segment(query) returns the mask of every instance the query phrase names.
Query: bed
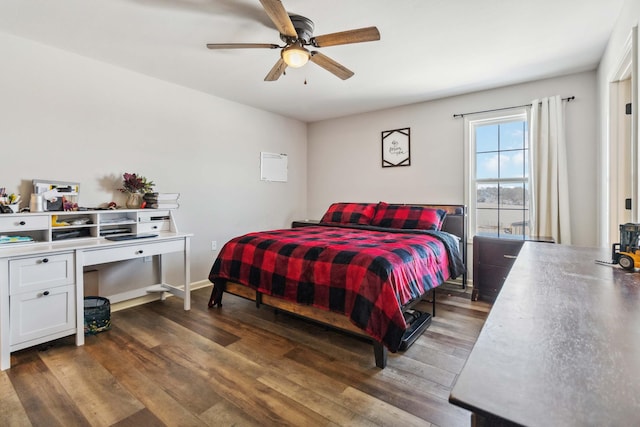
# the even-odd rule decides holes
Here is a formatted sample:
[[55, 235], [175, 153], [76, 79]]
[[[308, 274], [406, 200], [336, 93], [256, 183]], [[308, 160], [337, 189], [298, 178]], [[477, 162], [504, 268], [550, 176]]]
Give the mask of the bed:
[[447, 280], [462, 276], [462, 286], [466, 286], [465, 251], [466, 214], [464, 205], [409, 205], [380, 203], [333, 203], [318, 223], [305, 222], [303, 227], [256, 232], [236, 237], [225, 244], [211, 268], [209, 279], [214, 285], [208, 307], [222, 306], [222, 297], [225, 292], [255, 301], [258, 307], [265, 305], [364, 337], [372, 341], [376, 366], [386, 367], [388, 352], [404, 351], [431, 323], [431, 313], [417, 311], [413, 308], [432, 291], [433, 315], [435, 315], [435, 289]]

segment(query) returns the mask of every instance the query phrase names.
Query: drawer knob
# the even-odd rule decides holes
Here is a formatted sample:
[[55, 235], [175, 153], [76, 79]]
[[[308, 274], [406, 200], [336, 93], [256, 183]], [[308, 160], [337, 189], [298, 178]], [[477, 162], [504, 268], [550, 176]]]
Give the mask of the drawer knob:
[[42, 263], [48, 263], [49, 262], [48, 258], [44, 258], [43, 260], [42, 258]]
[[21, 221], [20, 220], [19, 225], [24, 226], [22, 225], [26, 225], [26, 222], [25, 221]]
[[142, 254], [143, 252], [143, 250], [140, 250], [136, 251], [136, 254]]
[[503, 254], [504, 258], [512, 259], [516, 259], [517, 257], [518, 256], [504, 254], [504, 256]]
[[47, 296], [51, 293], [48, 291], [44, 291], [43, 294], [45, 296]]

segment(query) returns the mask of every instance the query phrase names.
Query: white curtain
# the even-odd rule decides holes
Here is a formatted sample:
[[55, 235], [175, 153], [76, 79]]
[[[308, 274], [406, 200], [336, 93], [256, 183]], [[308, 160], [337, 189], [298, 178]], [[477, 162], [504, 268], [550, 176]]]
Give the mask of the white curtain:
[[569, 210], [568, 180], [566, 146], [564, 119], [564, 105], [560, 96], [532, 100], [530, 128], [530, 144], [531, 166], [530, 170], [531, 212], [531, 235], [536, 236], [552, 237], [556, 243], [571, 244], [571, 228]]

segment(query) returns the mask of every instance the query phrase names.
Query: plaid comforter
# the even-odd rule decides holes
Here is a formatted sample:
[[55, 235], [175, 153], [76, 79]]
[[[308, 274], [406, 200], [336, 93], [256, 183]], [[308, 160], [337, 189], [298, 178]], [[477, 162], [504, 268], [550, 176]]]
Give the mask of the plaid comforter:
[[252, 233], [232, 239], [222, 248], [210, 272], [209, 280], [218, 286], [230, 281], [248, 286], [260, 292], [302, 304], [306, 304], [347, 315], [353, 323], [393, 352], [398, 350], [407, 327], [402, 312], [402, 306], [445, 281], [462, 273], [463, 269], [456, 237], [444, 232], [388, 229], [366, 226], [319, 226], [304, 227]]

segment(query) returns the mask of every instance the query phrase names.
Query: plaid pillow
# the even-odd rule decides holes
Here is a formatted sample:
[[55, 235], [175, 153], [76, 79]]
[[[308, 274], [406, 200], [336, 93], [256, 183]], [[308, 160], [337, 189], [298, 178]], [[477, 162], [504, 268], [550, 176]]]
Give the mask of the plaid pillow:
[[440, 230], [444, 221], [446, 214], [445, 210], [425, 207], [389, 204], [380, 201], [377, 207], [375, 215], [371, 225], [383, 227], [403, 229], [411, 229]]
[[376, 204], [372, 203], [333, 203], [328, 209], [321, 219], [321, 223], [355, 224], [369, 225], [374, 216], [376, 208]]

